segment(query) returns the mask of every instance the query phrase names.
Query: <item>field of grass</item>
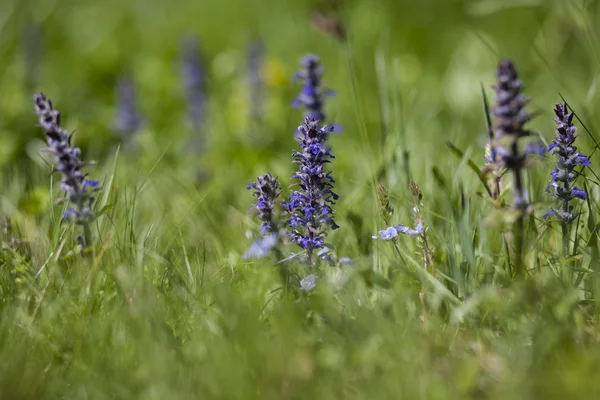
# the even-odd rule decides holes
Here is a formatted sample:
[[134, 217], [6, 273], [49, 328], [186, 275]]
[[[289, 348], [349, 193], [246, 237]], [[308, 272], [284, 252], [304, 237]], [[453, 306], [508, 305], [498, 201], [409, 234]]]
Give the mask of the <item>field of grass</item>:
[[[596, 141], [600, 141], [600, 2], [593, 0], [261, 0], [102, 0], [1, 0], [0, 5], [0, 207], [1, 218], [0, 289], [0, 399], [495, 399], [600, 399], [600, 308], [596, 301], [600, 288], [600, 152]], [[283, 200], [298, 187], [291, 153], [299, 149], [293, 133], [303, 121], [303, 110], [289, 106], [303, 86], [292, 79], [306, 53], [318, 54], [324, 67], [323, 85], [337, 92], [325, 102], [326, 122], [342, 125], [343, 132], [330, 134], [329, 144], [336, 157], [328, 164], [339, 199], [333, 207], [338, 228], [325, 236], [336, 257], [352, 259], [331, 267], [315, 258], [310, 266], [302, 259], [303, 249], [282, 236], [277, 251], [264, 258], [243, 257], [258, 236], [260, 227], [247, 184], [268, 172], [279, 177]], [[495, 107], [497, 70], [500, 60], [512, 59], [524, 86], [533, 140], [548, 145], [555, 138], [554, 107], [563, 98], [575, 112], [578, 151], [588, 155], [592, 165], [581, 169], [577, 184], [589, 194], [585, 200], [573, 199], [577, 215], [566, 238], [558, 217], [542, 218], [558, 202], [546, 192], [557, 158], [551, 153], [533, 156], [521, 171], [528, 196], [528, 210], [514, 209], [515, 173], [503, 175], [500, 199], [492, 200], [476, 170], [484, 170], [488, 130], [482, 88], [491, 107]], [[101, 183], [93, 205], [98, 217], [91, 225], [91, 241], [84, 250], [77, 239], [83, 228], [65, 220], [59, 174], [49, 175], [55, 164], [34, 110], [33, 95], [40, 91], [52, 100], [83, 159], [96, 161], [84, 171]], [[195, 39], [198, 45], [201, 113], [192, 124], [181, 65]], [[116, 133], [115, 120], [122, 108], [115, 87], [126, 76], [135, 90], [140, 123], [132, 133]], [[398, 223], [412, 227], [422, 220], [425, 232], [380, 241], [378, 232]], [[318, 277], [313, 290], [302, 290], [297, 280], [282, 281], [282, 270]], [[249, 73], [249, 55], [259, 42], [263, 49]], [[411, 193], [410, 182], [415, 182], [423, 195], [420, 200]]]

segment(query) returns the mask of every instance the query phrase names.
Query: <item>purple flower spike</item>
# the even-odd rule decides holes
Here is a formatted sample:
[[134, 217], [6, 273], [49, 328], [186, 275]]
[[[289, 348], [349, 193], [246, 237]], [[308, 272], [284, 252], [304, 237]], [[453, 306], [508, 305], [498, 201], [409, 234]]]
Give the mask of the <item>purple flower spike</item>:
[[[581, 172], [574, 169], [580, 164], [583, 168], [590, 166], [589, 158], [584, 154], [577, 152], [577, 148], [574, 144], [577, 136], [575, 134], [576, 128], [573, 124], [574, 113], [571, 113], [566, 103], [556, 105], [554, 110], [556, 117], [554, 120], [557, 126], [556, 135], [552, 142], [548, 148], [557, 156], [556, 169], [551, 172], [551, 183], [548, 188], [549, 194], [558, 199], [561, 204], [560, 210], [569, 210], [573, 208], [570, 204], [571, 200], [576, 199], [585, 200], [588, 194], [582, 189], [574, 185]], [[564, 223], [569, 224], [574, 220], [574, 213], [551, 210], [544, 216], [554, 215], [560, 218]]]
[[326, 117], [323, 109], [324, 97], [334, 96], [335, 92], [331, 90], [321, 88], [321, 77], [323, 72], [323, 68], [320, 63], [320, 59], [316, 55], [308, 54], [302, 58], [301, 63], [304, 68], [295, 74], [294, 81], [303, 81], [303, 86], [300, 92], [291, 105], [295, 108], [302, 106], [306, 109], [305, 117], [310, 117], [321, 123], [324, 123]]
[[530, 134], [525, 125], [530, 121], [531, 117], [526, 108], [529, 100], [523, 93], [523, 83], [519, 78], [514, 64], [508, 60], [504, 60], [499, 63], [497, 72], [496, 97], [496, 106], [491, 109], [495, 119], [494, 132], [495, 140], [499, 143], [495, 146], [496, 154], [495, 160], [514, 175], [514, 210], [524, 210], [527, 205], [525, 199], [522, 174], [528, 155], [542, 153], [543, 149], [537, 145], [531, 145], [523, 152], [519, 151], [518, 140]]
[[72, 205], [62, 216], [66, 219], [74, 220], [76, 224], [81, 225], [84, 231], [84, 236], [80, 238], [80, 242], [84, 248], [90, 246], [92, 242], [91, 222], [97, 217], [92, 209], [94, 194], [98, 189], [100, 181], [87, 179], [81, 169], [87, 164], [80, 159], [81, 150], [71, 144], [72, 135], [61, 127], [60, 120], [60, 112], [54, 109], [51, 101], [41, 93], [34, 95], [35, 110], [39, 117], [39, 124], [44, 129], [48, 145], [47, 152], [53, 154], [56, 165], [52, 172], [59, 172], [62, 176], [60, 186], [65, 192], [65, 199]]
[[290, 236], [293, 241], [308, 251], [309, 255], [316, 249], [324, 248], [325, 243], [323, 238], [328, 228], [337, 230], [338, 226], [333, 219], [333, 210], [331, 206], [338, 197], [332, 190], [334, 181], [329, 172], [325, 170], [325, 165], [330, 163], [333, 156], [326, 143], [328, 130], [327, 126], [320, 127], [318, 121], [308, 116], [298, 129], [301, 152], [294, 152], [293, 156], [298, 166], [298, 170], [291, 179], [298, 179], [301, 190], [292, 192], [284, 206], [292, 215], [288, 220], [288, 224], [291, 229]]

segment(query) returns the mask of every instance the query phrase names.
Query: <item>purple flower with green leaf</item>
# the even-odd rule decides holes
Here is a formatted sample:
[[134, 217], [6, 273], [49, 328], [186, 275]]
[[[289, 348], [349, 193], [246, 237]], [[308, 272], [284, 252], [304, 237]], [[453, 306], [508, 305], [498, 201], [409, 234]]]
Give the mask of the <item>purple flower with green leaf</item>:
[[292, 191], [287, 202], [283, 204], [287, 211], [291, 214], [287, 222], [291, 229], [289, 235], [293, 241], [306, 250], [311, 261], [313, 251], [325, 247], [324, 237], [328, 228], [337, 229], [338, 227], [334, 220], [332, 206], [339, 197], [332, 191], [334, 180], [325, 168], [334, 157], [327, 144], [328, 133], [333, 131], [334, 127], [320, 126], [318, 121], [311, 117], [306, 117], [305, 121], [298, 129], [301, 151], [293, 153], [294, 162], [298, 164], [298, 170], [291, 178], [298, 180], [300, 190]]
[[60, 124], [60, 111], [53, 109], [52, 102], [41, 93], [34, 95], [35, 110], [39, 117], [39, 124], [45, 130], [48, 146], [47, 151], [53, 154], [56, 164], [52, 172], [57, 172], [63, 175], [59, 185], [66, 194], [62, 201], [67, 201], [72, 205], [63, 214], [65, 219], [73, 220], [77, 224], [83, 227], [84, 235], [77, 237], [83, 248], [90, 246], [92, 242], [91, 224], [96, 216], [92, 208], [94, 200], [94, 194], [99, 188], [100, 181], [88, 179], [86, 174], [81, 171], [83, 167], [91, 163], [80, 160], [81, 150], [71, 144], [72, 135], [62, 128]]
[[[570, 202], [575, 199], [584, 200], [587, 198], [587, 193], [581, 188], [574, 185], [581, 173], [581, 169], [590, 166], [590, 162], [587, 156], [578, 152], [574, 143], [577, 137], [576, 132], [576, 128], [573, 123], [574, 113], [570, 112], [566, 103], [556, 105], [554, 111], [556, 117], [554, 120], [557, 126], [555, 137], [548, 147], [547, 151], [555, 155], [557, 160], [556, 167], [551, 173], [551, 180], [550, 185], [546, 188], [548, 192], [559, 201], [560, 207], [557, 209], [550, 209], [543, 217], [547, 217], [552, 215], [557, 217], [563, 222], [563, 235], [569, 236], [569, 226], [579, 214], [573, 212], [573, 207]], [[581, 168], [576, 170], [577, 166]]]

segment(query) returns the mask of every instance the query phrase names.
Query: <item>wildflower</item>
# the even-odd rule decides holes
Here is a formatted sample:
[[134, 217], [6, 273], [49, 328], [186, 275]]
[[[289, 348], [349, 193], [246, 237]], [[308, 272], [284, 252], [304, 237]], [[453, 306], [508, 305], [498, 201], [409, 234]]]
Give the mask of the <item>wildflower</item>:
[[591, 164], [587, 156], [578, 152], [574, 143], [577, 137], [576, 128], [573, 124], [574, 113], [570, 112], [566, 103], [556, 105], [554, 110], [556, 117], [553, 121], [557, 124], [556, 135], [546, 151], [557, 156], [556, 169], [551, 172], [551, 183], [546, 189], [552, 196], [558, 199], [561, 206], [560, 210], [550, 209], [545, 213], [544, 218], [553, 215], [557, 217], [562, 221], [563, 239], [563, 248], [566, 258], [570, 254], [569, 247], [570, 225], [578, 215], [573, 210], [572, 199], [586, 200], [588, 194], [582, 189], [574, 185], [581, 172], [574, 169], [579, 166], [587, 167]]
[[269, 233], [262, 236], [254, 242], [244, 254], [242, 259], [246, 260], [250, 258], [263, 258], [269, 255], [272, 250], [276, 247], [278, 240], [278, 235], [275, 233]]
[[206, 117], [207, 100], [206, 95], [206, 72], [203, 63], [199, 47], [198, 41], [192, 38], [188, 38], [183, 42], [182, 57], [181, 73], [183, 81], [186, 101], [188, 108], [189, 119], [193, 129], [198, 130], [205, 121]]
[[52, 172], [58, 172], [63, 175], [59, 185], [66, 193], [65, 200], [71, 204], [70, 208], [65, 211], [64, 218], [74, 220], [76, 224], [83, 226], [84, 236], [78, 238], [84, 248], [90, 246], [92, 241], [92, 236], [90, 224], [94, 220], [96, 215], [92, 209], [94, 198], [93, 194], [98, 190], [99, 181], [87, 179], [87, 175], [81, 172], [81, 168], [89, 164], [80, 160], [81, 150], [71, 145], [72, 134], [70, 134], [60, 126], [60, 112], [53, 109], [52, 103], [41, 93], [34, 95], [35, 109], [39, 117], [40, 126], [44, 129], [49, 147], [46, 150], [54, 155], [56, 165]]
[[301, 63], [304, 69], [296, 73], [294, 79], [296, 80], [300, 79], [303, 80], [303, 86], [300, 93], [293, 102], [292, 105], [295, 108], [302, 106], [306, 109], [305, 117], [310, 117], [321, 123], [325, 122], [325, 116], [323, 108], [324, 97], [336, 95], [333, 90], [323, 90], [321, 87], [321, 77], [323, 72], [323, 68], [320, 63], [320, 59], [316, 55], [308, 54], [302, 58]]
[[521, 152], [518, 145], [519, 139], [530, 134], [525, 128], [525, 124], [532, 118], [525, 108], [529, 101], [522, 93], [523, 84], [519, 79], [515, 68], [512, 62], [506, 60], [500, 62], [497, 75], [498, 82], [495, 88], [497, 93], [496, 100], [496, 105], [492, 110], [496, 119], [494, 143], [493, 148], [495, 152], [493, 159], [497, 161], [501, 167], [505, 168], [512, 172], [514, 177], [514, 208], [523, 211], [526, 207], [526, 196], [524, 192], [524, 186], [521, 172], [525, 165], [526, 158], [533, 154], [540, 154], [540, 146], [532, 143]]
[[398, 236], [399, 233], [397, 228], [393, 226], [392, 226], [390, 227], [389, 227], [384, 230], [379, 231], [379, 236], [381, 240], [390, 240]]
[[[569, 112], [567, 104], [556, 104], [554, 111], [557, 118], [554, 120], [557, 126], [556, 132], [556, 136], [548, 147], [547, 151], [557, 156], [556, 169], [551, 172], [551, 182], [547, 189], [549, 193], [561, 202], [561, 207], [560, 218], [566, 222], [570, 223], [576, 217], [568, 212], [570, 201], [574, 199], [586, 199], [587, 195], [584, 190], [573, 185], [579, 176], [580, 172], [575, 171], [575, 168], [580, 165], [584, 167], [588, 167], [590, 162], [587, 156], [581, 153], [577, 152], [577, 147], [574, 145], [577, 135], [575, 135], [576, 128], [573, 124], [573, 120], [574, 114]], [[549, 213], [552, 214], [557, 215], [557, 213]]]
[[333, 211], [331, 207], [339, 197], [332, 191], [334, 181], [329, 172], [325, 170], [325, 165], [331, 162], [334, 156], [330, 151], [326, 143], [327, 135], [334, 128], [326, 126], [320, 127], [318, 121], [310, 117], [306, 117], [305, 122], [298, 128], [301, 152], [293, 152], [294, 162], [298, 164], [298, 170], [291, 179], [297, 179], [301, 190], [292, 192], [284, 206], [291, 215], [287, 222], [292, 229], [289, 235], [293, 241], [308, 251], [310, 260], [313, 250], [322, 248], [325, 244], [323, 237], [325, 236], [327, 228], [335, 229], [339, 228], [333, 220]]
[[115, 129], [130, 145], [133, 134], [141, 128], [143, 120], [137, 109], [137, 98], [133, 81], [127, 77], [122, 77], [117, 81], [116, 93], [117, 113], [114, 124]]
[[493, 145], [495, 165], [498, 168], [503, 168], [512, 173], [514, 181], [513, 190], [513, 209], [518, 211], [518, 217], [513, 229], [514, 237], [514, 262], [516, 274], [524, 277], [523, 251], [524, 241], [524, 217], [528, 207], [528, 196], [525, 190], [522, 172], [526, 164], [527, 158], [533, 154], [539, 154], [539, 146], [535, 145], [527, 147], [522, 152], [519, 147], [520, 139], [531, 134], [524, 126], [533, 118], [524, 107], [530, 102], [522, 93], [523, 83], [519, 80], [515, 67], [511, 61], [505, 60], [500, 62], [497, 72], [496, 97], [496, 105], [492, 110], [495, 120]]
[[379, 240], [391, 240], [398, 236], [400, 233], [405, 234], [409, 236], [416, 236], [422, 234], [424, 231], [423, 223], [419, 222], [415, 228], [411, 228], [407, 226], [401, 225], [391, 226], [383, 230], [379, 231]]
[[311, 274], [301, 280], [300, 283], [301, 290], [309, 291], [313, 289], [316, 285], [315, 281], [317, 277], [313, 274]]
[[261, 237], [253, 243], [243, 256], [244, 260], [251, 257], [258, 258], [267, 256], [277, 245], [279, 234], [279, 230], [278, 225], [274, 217], [275, 202], [280, 193], [278, 180], [268, 173], [263, 176], [259, 176], [256, 181], [247, 185], [248, 190], [254, 189], [253, 196], [257, 198], [257, 202], [253, 206], [258, 212], [258, 217], [262, 222], [260, 230]]
[[250, 183], [247, 187], [248, 190], [255, 189], [253, 196], [258, 199], [254, 206], [255, 209], [258, 210], [258, 218], [262, 221], [261, 230], [261, 235], [270, 232], [278, 232], [278, 227], [276, 222], [273, 217], [273, 213], [276, 199], [280, 193], [277, 177], [273, 178], [271, 174], [267, 173], [266, 175], [258, 177], [256, 182]]

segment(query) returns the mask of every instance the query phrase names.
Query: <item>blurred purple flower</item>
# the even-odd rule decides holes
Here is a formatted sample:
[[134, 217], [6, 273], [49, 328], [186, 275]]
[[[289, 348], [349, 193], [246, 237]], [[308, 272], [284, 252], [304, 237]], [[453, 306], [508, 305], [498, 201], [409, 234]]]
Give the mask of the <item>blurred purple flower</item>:
[[60, 187], [66, 194], [64, 199], [72, 205], [63, 215], [65, 219], [73, 219], [78, 225], [82, 225], [84, 230], [84, 236], [78, 239], [84, 248], [91, 245], [92, 237], [90, 225], [96, 216], [92, 208], [94, 200], [94, 194], [97, 190], [100, 182], [96, 180], [88, 180], [86, 175], [80, 170], [88, 164], [80, 159], [81, 150], [71, 144], [72, 135], [62, 128], [60, 122], [60, 111], [53, 109], [52, 102], [41, 93], [34, 95], [35, 110], [39, 117], [39, 124], [44, 129], [48, 145], [47, 151], [53, 154], [56, 164], [52, 172], [59, 172], [62, 176]]
[[331, 90], [323, 90], [321, 87], [321, 77], [323, 73], [323, 68], [320, 63], [320, 59], [316, 55], [308, 54], [303, 57], [301, 61], [303, 69], [295, 74], [294, 81], [303, 80], [303, 85], [302, 90], [292, 103], [292, 107], [296, 108], [302, 106], [306, 109], [305, 117], [310, 117], [324, 124], [326, 116], [323, 109], [324, 97], [334, 96], [335, 92]]
[[276, 247], [278, 240], [278, 235], [274, 233], [270, 233], [262, 236], [251, 244], [247, 251], [244, 253], [243, 258], [245, 260], [252, 258], [263, 258], [269, 255], [272, 250]]
[[137, 97], [133, 81], [128, 77], [122, 77], [117, 81], [116, 92], [116, 115], [114, 123], [114, 128], [116, 132], [120, 134], [128, 146], [132, 144], [133, 136], [143, 126], [143, 117], [138, 113]]

